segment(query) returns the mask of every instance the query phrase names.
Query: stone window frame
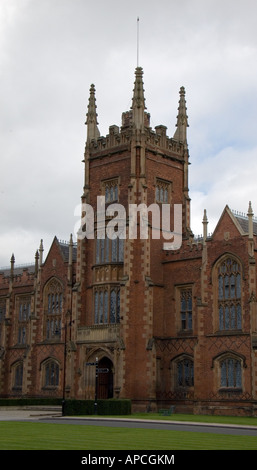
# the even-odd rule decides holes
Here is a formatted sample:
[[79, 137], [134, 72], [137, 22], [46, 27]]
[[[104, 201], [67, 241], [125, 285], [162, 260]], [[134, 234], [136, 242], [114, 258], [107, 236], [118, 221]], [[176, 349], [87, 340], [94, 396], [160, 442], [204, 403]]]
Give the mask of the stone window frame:
[[115, 264], [124, 262], [124, 244], [125, 246], [124, 239], [118, 238], [112, 240], [107, 237], [101, 239], [95, 238], [95, 264], [99, 265], [102, 264], [109, 264], [113, 263]]
[[[94, 325], [100, 325], [116, 324], [120, 323], [120, 285], [105, 284], [107, 285], [98, 285], [93, 288], [93, 319]], [[112, 308], [112, 304], [113, 292], [115, 295], [115, 304]], [[114, 310], [116, 311], [112, 311], [114, 306]]]
[[44, 287], [43, 294], [44, 316], [44, 324], [43, 335], [45, 340], [50, 341], [60, 341], [61, 339], [62, 322], [64, 299], [64, 288], [63, 284], [60, 279], [54, 276], [47, 281]]
[[[156, 177], [155, 180], [155, 202], [158, 204], [169, 204], [171, 203], [172, 189], [172, 182], [158, 177]], [[162, 197], [161, 192], [161, 190], [163, 195]]]
[[16, 325], [16, 334], [17, 344], [24, 346], [29, 343], [29, 327], [31, 312], [32, 296], [27, 294], [18, 294], [15, 298], [15, 302], [16, 320], [17, 318]]
[[[224, 334], [228, 334], [232, 332], [243, 332], [243, 277], [244, 279], [243, 265], [240, 259], [235, 255], [231, 253], [226, 253], [219, 257], [216, 261], [213, 267], [212, 272], [213, 295], [214, 307], [214, 312], [213, 327], [215, 333]], [[229, 296], [221, 299], [219, 296], [219, 277], [221, 276], [220, 269], [228, 259], [235, 263], [239, 266], [239, 270], [233, 272], [237, 273], [236, 274], [240, 273], [240, 297], [233, 297]], [[233, 328], [231, 326], [228, 328], [225, 327], [227, 322], [231, 325], [233, 320], [231, 310], [233, 306], [235, 310], [235, 326], [241, 326]], [[223, 324], [224, 328], [221, 328], [221, 307], [223, 307], [224, 316], [223, 319]], [[228, 320], [225, 319], [225, 307], [229, 308], [228, 315], [229, 315]], [[238, 311], [238, 305], [240, 305], [240, 314]], [[240, 316], [240, 322], [239, 319], [239, 314]], [[226, 273], [224, 272], [222, 275]]]
[[[120, 177], [116, 177], [109, 178], [101, 181], [101, 194], [106, 197], [105, 198], [105, 202], [106, 204], [117, 203], [119, 200], [119, 195]], [[110, 192], [109, 194], [108, 190], [109, 188]]]
[[[171, 386], [173, 391], [176, 392], [176, 391], [187, 392], [194, 390], [194, 358], [192, 354], [182, 353], [172, 359], [170, 364], [171, 374]], [[186, 381], [185, 366], [186, 362], [190, 364], [189, 371], [188, 380], [188, 384]], [[179, 370], [178, 372], [179, 365], [182, 365], [182, 383], [179, 383]], [[193, 375], [192, 373], [193, 370]]]
[[[212, 362], [212, 366], [215, 375], [214, 380], [216, 390], [220, 393], [242, 393], [245, 387], [244, 382], [245, 378], [244, 374], [244, 370], [247, 366], [245, 356], [239, 353], [232, 351], [226, 351], [221, 353], [214, 357]], [[240, 383], [241, 384], [237, 383], [236, 371], [233, 365], [233, 386], [231, 383], [231, 377], [228, 376], [232, 373], [228, 369], [227, 363], [231, 360], [235, 365], [240, 364]], [[225, 363], [225, 372], [226, 376], [225, 379], [227, 383], [224, 386], [224, 371], [223, 366]]]
[[21, 391], [23, 386], [24, 368], [23, 360], [19, 359], [18, 360], [14, 362], [11, 366], [12, 386], [12, 390], [19, 391]]
[[[189, 284], [175, 285], [175, 300], [176, 322], [176, 329], [179, 334], [192, 334], [194, 327], [194, 298], [193, 294], [194, 288], [194, 283], [187, 283]], [[189, 318], [189, 314], [190, 310], [186, 309], [185, 311], [182, 311], [181, 304], [181, 296], [183, 292], [190, 292], [191, 296], [191, 319]], [[184, 321], [182, 319], [182, 315], [184, 312], [186, 316]], [[185, 323], [185, 327], [183, 327], [182, 321], [186, 322]], [[191, 329], [189, 326], [191, 323]]]
[[[40, 366], [41, 371], [42, 383], [42, 389], [48, 389], [54, 390], [59, 388], [61, 384], [60, 377], [60, 375], [61, 369], [59, 360], [53, 357], [49, 357], [43, 361]], [[53, 373], [52, 377], [49, 376], [50, 380], [47, 379], [48, 370], [47, 372], [47, 368], [51, 367]], [[51, 374], [50, 368], [49, 370], [49, 374]]]

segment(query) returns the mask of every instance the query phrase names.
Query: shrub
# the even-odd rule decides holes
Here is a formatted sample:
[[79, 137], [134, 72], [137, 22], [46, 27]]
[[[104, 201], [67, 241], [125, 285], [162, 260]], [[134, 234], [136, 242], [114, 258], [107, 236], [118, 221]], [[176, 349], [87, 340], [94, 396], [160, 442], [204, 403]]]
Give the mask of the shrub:
[[0, 406], [61, 406], [62, 402], [62, 399], [56, 398], [0, 398]]
[[[107, 399], [109, 400], [97, 400], [97, 415], [126, 415], [131, 414], [131, 400]], [[94, 400], [77, 400], [69, 399], [64, 402], [63, 413], [65, 416], [76, 415], [94, 415], [96, 411], [95, 408]]]

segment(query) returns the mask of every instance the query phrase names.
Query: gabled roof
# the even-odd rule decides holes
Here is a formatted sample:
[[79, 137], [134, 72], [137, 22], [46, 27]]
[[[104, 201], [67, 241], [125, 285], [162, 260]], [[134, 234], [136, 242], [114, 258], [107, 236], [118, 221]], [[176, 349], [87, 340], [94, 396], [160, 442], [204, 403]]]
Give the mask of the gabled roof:
[[[68, 262], [69, 258], [69, 244], [68, 242], [64, 242], [58, 241], [59, 245], [60, 248], [65, 262]], [[72, 257], [72, 261], [75, 262], [76, 262], [77, 256], [77, 247], [76, 245], [74, 246], [73, 244]]]
[[212, 237], [214, 237], [219, 228], [220, 224], [221, 224], [224, 217], [226, 213], [227, 213], [232, 220], [236, 228], [241, 235], [246, 235], [244, 234], [248, 232], [248, 229], [247, 232], [245, 232], [237, 219], [231, 210], [228, 205], [226, 205], [215, 228], [214, 233], [213, 231]]
[[[234, 216], [240, 225], [245, 234], [248, 233], [248, 217], [242, 214], [237, 213], [233, 213]], [[257, 235], [257, 221], [253, 221], [253, 231], [254, 235]]]
[[[57, 245], [58, 248], [61, 256], [64, 262], [68, 262], [69, 260], [69, 242], [61, 241], [55, 236], [52, 243], [50, 248], [48, 252], [44, 262], [43, 265], [46, 263], [54, 245]], [[72, 261], [75, 262], [77, 257], [77, 246], [73, 244], [73, 257]]]
[[[222, 213], [213, 233], [212, 238], [218, 230], [219, 227], [225, 214], [227, 213], [232, 220], [235, 226], [239, 233], [243, 236], [247, 235], [249, 232], [249, 225], [248, 216], [245, 214], [241, 213], [238, 211], [231, 210], [228, 205], [226, 205]], [[257, 221], [255, 218], [253, 221], [253, 234], [257, 236]]]

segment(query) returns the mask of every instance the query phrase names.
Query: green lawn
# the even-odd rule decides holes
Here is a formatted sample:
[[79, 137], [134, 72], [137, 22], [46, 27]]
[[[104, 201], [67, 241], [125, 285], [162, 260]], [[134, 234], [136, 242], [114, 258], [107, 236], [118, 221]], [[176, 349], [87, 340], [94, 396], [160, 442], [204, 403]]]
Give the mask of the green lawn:
[[152, 430], [133, 428], [135, 429], [124, 428], [97, 426], [62, 424], [52, 424], [36, 422], [24, 422], [2, 421], [0, 424], [0, 450], [112, 450], [229, 450], [257, 450], [257, 437], [239, 436], [234, 436], [195, 432]]

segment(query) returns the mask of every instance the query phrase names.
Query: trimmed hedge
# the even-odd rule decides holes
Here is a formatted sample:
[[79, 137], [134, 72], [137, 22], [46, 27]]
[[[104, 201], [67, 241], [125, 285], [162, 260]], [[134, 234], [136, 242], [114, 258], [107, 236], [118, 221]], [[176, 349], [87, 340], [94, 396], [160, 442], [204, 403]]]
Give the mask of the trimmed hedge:
[[[122, 400], [118, 399], [111, 399], [103, 400], [99, 399], [97, 402], [97, 415], [127, 415], [131, 414], [131, 401], [126, 399]], [[63, 405], [63, 415], [67, 416], [76, 415], [92, 415], [96, 414], [95, 409], [95, 404], [94, 400], [79, 400], [67, 399]]]
[[0, 406], [61, 406], [62, 404], [62, 399], [58, 398], [0, 398]]

